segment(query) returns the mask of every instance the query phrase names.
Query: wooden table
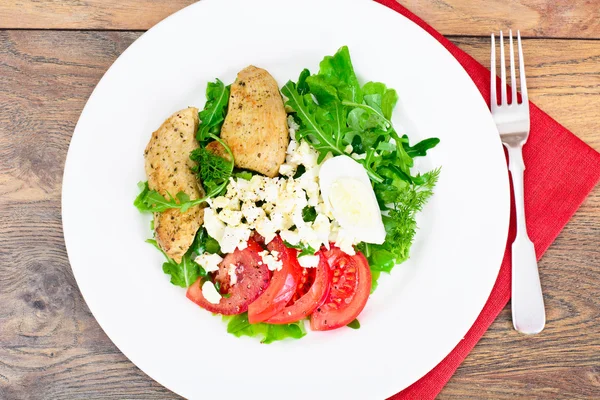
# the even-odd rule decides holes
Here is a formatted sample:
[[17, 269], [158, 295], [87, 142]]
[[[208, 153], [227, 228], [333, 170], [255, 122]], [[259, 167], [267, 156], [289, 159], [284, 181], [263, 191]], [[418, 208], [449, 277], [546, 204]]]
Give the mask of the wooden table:
[[[92, 0], [80, 1], [30, 0], [3, 0], [0, 4], [0, 399], [136, 398], [141, 399], [169, 399], [178, 397], [145, 375], [123, 356], [102, 331], [81, 297], [69, 265], [63, 239], [60, 212], [62, 172], [71, 135], [82, 108], [98, 80], [117, 57], [149, 27], [194, 0]], [[528, 338], [513, 331], [508, 307], [504, 310], [440, 395], [441, 399], [563, 398], [567, 399], [600, 398], [600, 189], [596, 188], [542, 259], [540, 266], [549, 322], [542, 334]], [[410, 0], [401, 2], [487, 66], [490, 31], [520, 28], [523, 35], [531, 99], [595, 149], [600, 151], [600, 1], [508, 0]]]

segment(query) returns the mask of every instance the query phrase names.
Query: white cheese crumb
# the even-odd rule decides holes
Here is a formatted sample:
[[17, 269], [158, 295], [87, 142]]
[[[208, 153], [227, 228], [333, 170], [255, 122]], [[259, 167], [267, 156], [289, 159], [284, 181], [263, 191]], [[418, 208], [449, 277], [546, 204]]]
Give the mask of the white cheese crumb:
[[228, 226], [225, 227], [224, 232], [220, 243], [222, 253], [231, 253], [237, 248], [243, 249], [247, 246], [247, 242], [251, 234], [251, 230], [247, 226], [242, 224], [242, 225], [236, 227]]
[[297, 258], [300, 265], [304, 268], [310, 268], [317, 267], [321, 258], [317, 255], [305, 255]]
[[216, 289], [213, 283], [209, 281], [205, 281], [202, 287], [202, 293], [204, 297], [209, 303], [214, 304], [219, 304], [220, 301], [222, 297], [218, 291]]
[[287, 164], [285, 163], [281, 165], [279, 169], [279, 174], [289, 177], [292, 177], [296, 172], [296, 167], [290, 164]]
[[225, 224], [220, 220], [218, 218], [215, 212], [211, 208], [207, 207], [204, 210], [204, 225], [209, 235], [220, 243], [223, 237], [225, 228]]
[[205, 253], [196, 257], [194, 261], [198, 264], [207, 272], [216, 272], [219, 268], [219, 263], [224, 259], [217, 254]]
[[353, 152], [353, 148], [350, 144], [345, 147], [344, 152], [347, 154], [351, 154]]
[[237, 282], [237, 275], [236, 271], [237, 267], [235, 264], [230, 264], [228, 268], [228, 274], [230, 278], [230, 285], [234, 286]]
[[273, 251], [269, 254], [270, 253], [266, 250], [259, 253], [264, 264], [267, 265], [268, 269], [272, 271], [281, 270], [283, 266], [283, 262], [279, 258], [279, 254], [277, 251]]
[[366, 153], [361, 154], [353, 153], [352, 152], [351, 156], [353, 159], [358, 160], [365, 159], [366, 157]]
[[242, 217], [243, 215], [241, 211], [236, 211], [228, 209], [223, 209], [218, 215], [219, 219], [225, 223], [226, 224], [232, 226], [238, 226], [241, 222]]

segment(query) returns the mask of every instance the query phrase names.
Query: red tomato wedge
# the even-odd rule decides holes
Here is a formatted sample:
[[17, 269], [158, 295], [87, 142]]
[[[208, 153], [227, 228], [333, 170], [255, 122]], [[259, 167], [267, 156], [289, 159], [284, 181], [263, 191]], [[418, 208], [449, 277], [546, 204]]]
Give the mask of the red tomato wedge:
[[[201, 287], [202, 282], [200, 278], [187, 289], [186, 297], [208, 311], [225, 315], [233, 315], [245, 312], [250, 304], [263, 293], [269, 284], [270, 270], [264, 265], [259, 265], [261, 258], [259, 253], [264, 249], [257, 243], [250, 238], [247, 249], [241, 250], [236, 249], [233, 253], [228, 254], [219, 265], [219, 270], [215, 277], [215, 282], [219, 282], [222, 294], [229, 294], [228, 298], [222, 297], [218, 304], [209, 303], [203, 295]], [[232, 264], [236, 265], [237, 282], [233, 285], [230, 284], [229, 267]]]
[[267, 320], [266, 322], [274, 324], [285, 324], [298, 321], [307, 317], [319, 306], [324, 302], [329, 293], [331, 274], [331, 270], [324, 255], [319, 251], [320, 261], [317, 267], [313, 268], [302, 268], [302, 274], [295, 293], [291, 300], [284, 309]]
[[248, 310], [248, 319], [251, 324], [265, 321], [282, 310], [286, 305], [295, 293], [301, 272], [301, 268], [298, 263], [295, 249], [288, 249], [278, 235], [268, 244], [268, 250], [278, 252], [283, 265], [281, 269], [274, 272], [269, 285], [262, 295], [249, 305]]
[[362, 253], [357, 252], [355, 256], [350, 256], [344, 253], [339, 248], [333, 247], [329, 250], [323, 249], [323, 254], [327, 260], [332, 273], [331, 284], [328, 296], [323, 304], [316, 308], [311, 317], [311, 330], [321, 331], [335, 329], [346, 325], [354, 320], [363, 309], [369, 297], [371, 285], [371, 272], [367, 261]]

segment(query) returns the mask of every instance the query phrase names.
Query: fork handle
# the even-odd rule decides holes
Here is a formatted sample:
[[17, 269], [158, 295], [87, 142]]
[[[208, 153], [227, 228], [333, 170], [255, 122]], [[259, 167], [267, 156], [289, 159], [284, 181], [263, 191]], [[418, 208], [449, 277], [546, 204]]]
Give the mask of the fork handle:
[[522, 145], [516, 146], [507, 146], [509, 158], [509, 168], [513, 182], [516, 218], [516, 236], [512, 246], [512, 298], [511, 303], [513, 326], [519, 332], [527, 334], [533, 334], [541, 332], [544, 328], [546, 316], [535, 250], [534, 246], [527, 234], [524, 201], [524, 188], [523, 179], [525, 167], [523, 160]]

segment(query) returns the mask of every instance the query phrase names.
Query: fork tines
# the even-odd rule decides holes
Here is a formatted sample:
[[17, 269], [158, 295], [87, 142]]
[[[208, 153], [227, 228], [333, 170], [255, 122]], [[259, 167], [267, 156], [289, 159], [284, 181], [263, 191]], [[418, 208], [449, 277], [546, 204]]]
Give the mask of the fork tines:
[[525, 73], [523, 55], [520, 33], [518, 30], [517, 33], [520, 85], [522, 102], [518, 104], [517, 97], [517, 86], [515, 70], [514, 53], [512, 30], [509, 30], [510, 61], [511, 83], [511, 103], [508, 104], [506, 84], [506, 73], [503, 32], [500, 30], [500, 55], [501, 85], [500, 87], [501, 101], [499, 106], [497, 102], [496, 85], [496, 61], [495, 36], [492, 32], [491, 39], [492, 44], [491, 49], [491, 62], [490, 75], [491, 81], [490, 85], [491, 95], [491, 100], [492, 111], [495, 107], [527, 103], [528, 99]]

